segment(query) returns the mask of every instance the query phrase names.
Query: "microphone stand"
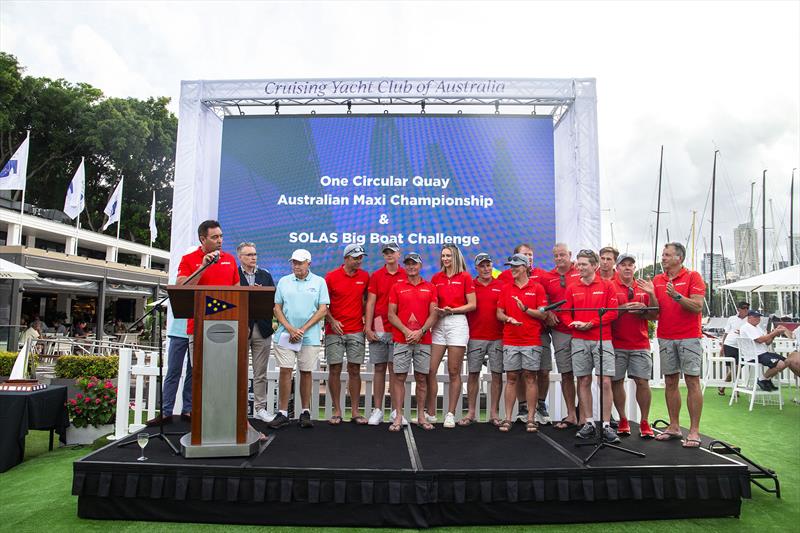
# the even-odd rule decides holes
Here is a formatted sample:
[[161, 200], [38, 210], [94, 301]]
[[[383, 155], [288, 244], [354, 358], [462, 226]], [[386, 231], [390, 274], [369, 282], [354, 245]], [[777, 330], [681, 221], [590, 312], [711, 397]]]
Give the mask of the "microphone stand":
[[[604, 397], [603, 374], [603, 359], [604, 355], [603, 342], [603, 324], [602, 319], [605, 314], [610, 311], [622, 311], [629, 312], [632, 310], [625, 308], [604, 308], [577, 308], [561, 309], [558, 311], [597, 311], [599, 322], [599, 378], [598, 382], [599, 388], [600, 416], [600, 420], [596, 422], [595, 438], [585, 442], [579, 442], [575, 443], [576, 447], [594, 446], [592, 452], [583, 460], [583, 464], [588, 464], [599, 450], [604, 448], [608, 448], [640, 457], [646, 457], [645, 453], [640, 452], [626, 448], [622, 446], [606, 442], [603, 437], [603, 401]], [[644, 307], [633, 310], [636, 311], [643, 311], [658, 310], [658, 307]]]
[[[148, 437], [163, 440], [172, 451], [174, 455], [180, 455], [178, 448], [168, 439], [167, 435], [182, 435], [184, 432], [170, 432], [168, 433], [164, 431], [163, 395], [163, 345], [161, 337], [161, 323], [164, 303], [170, 298], [167, 296], [154, 304], [152, 309], [146, 313], [127, 328], [128, 333], [132, 328], [141, 323], [149, 316], [156, 312], [157, 316], [157, 327], [158, 359], [157, 390], [158, 392], [160, 413], [158, 423], [159, 432]], [[198, 276], [217, 261], [216, 260], [206, 264], [184, 281], [181, 285], [185, 285]], [[119, 447], [123, 447], [136, 444], [136, 439], [116, 445]], [[188, 385], [184, 382], [184, 386]]]

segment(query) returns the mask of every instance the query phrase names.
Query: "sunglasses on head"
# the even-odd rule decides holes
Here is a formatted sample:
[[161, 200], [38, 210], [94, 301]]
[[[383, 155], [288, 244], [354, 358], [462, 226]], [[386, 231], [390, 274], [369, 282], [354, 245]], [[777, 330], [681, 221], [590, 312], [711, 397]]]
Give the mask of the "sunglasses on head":
[[560, 282], [559, 280], [560, 285], [562, 288], [566, 287], [566, 278], [565, 274], [560, 274]]
[[628, 300], [630, 301], [634, 298], [635, 292], [634, 294], [634, 290], [632, 287], [628, 287], [627, 289], [628, 293]]

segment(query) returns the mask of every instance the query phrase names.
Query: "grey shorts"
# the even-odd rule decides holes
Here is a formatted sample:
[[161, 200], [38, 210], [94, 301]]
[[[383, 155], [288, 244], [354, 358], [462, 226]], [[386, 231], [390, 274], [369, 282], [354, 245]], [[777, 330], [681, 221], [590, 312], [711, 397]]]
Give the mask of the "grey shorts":
[[552, 349], [553, 351], [557, 369], [560, 374], [568, 373], [573, 371], [571, 352], [571, 347], [572, 335], [554, 330], [550, 330], [550, 335], [552, 339]]
[[363, 332], [341, 335], [329, 334], [325, 336], [325, 351], [326, 359], [328, 364], [341, 364], [346, 356], [348, 363], [361, 364], [364, 362], [365, 354], [365, 336]]
[[413, 360], [413, 369], [415, 373], [428, 374], [430, 367], [430, 355], [431, 345], [427, 344], [408, 344], [394, 343], [393, 366], [395, 374], [407, 374], [411, 369], [412, 358]]
[[[577, 339], [573, 338], [571, 342], [571, 354], [573, 371], [576, 377], [590, 376], [594, 367], [596, 374], [600, 375], [600, 341]], [[603, 359], [602, 372], [604, 376], [614, 377], [615, 371], [615, 357], [612, 342], [608, 340], [602, 341], [603, 355]]]
[[628, 377], [634, 377], [650, 380], [652, 373], [652, 360], [650, 350], [644, 349], [635, 350], [615, 349], [615, 374], [613, 380], [618, 381], [624, 379], [627, 371]]
[[700, 339], [659, 339], [658, 340], [659, 345], [661, 370], [664, 375], [682, 374], [692, 376], [700, 376], [701, 372], [702, 356], [703, 351]]
[[501, 340], [490, 341], [488, 340], [470, 340], [467, 347], [467, 362], [468, 372], [473, 373], [480, 372], [483, 364], [488, 359], [489, 367], [492, 372], [503, 373], [503, 348]]
[[552, 360], [551, 337], [549, 331], [544, 331], [541, 335], [542, 349], [541, 362], [540, 366], [540, 370], [547, 371], [551, 371], [553, 367]]
[[378, 340], [374, 342], [372, 341], [369, 342], [369, 354], [370, 362], [374, 364], [388, 363], [391, 359], [394, 345], [392, 333], [388, 332], [376, 333]]
[[536, 371], [540, 370], [542, 350], [542, 346], [503, 346], [503, 367], [506, 372], [513, 371], [518, 371], [522, 369], [530, 371]]

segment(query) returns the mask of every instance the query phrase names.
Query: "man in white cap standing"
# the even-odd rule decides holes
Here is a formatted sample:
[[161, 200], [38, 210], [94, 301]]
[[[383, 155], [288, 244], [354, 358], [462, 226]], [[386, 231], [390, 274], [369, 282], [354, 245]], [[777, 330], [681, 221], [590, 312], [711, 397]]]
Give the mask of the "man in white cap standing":
[[311, 253], [304, 249], [296, 249], [291, 256], [292, 273], [280, 279], [276, 288], [274, 313], [279, 325], [274, 335], [276, 359], [280, 368], [279, 383], [279, 412], [269, 425], [273, 428], [279, 428], [289, 424], [288, 405], [293, 371], [296, 363], [300, 374], [300, 397], [302, 412], [299, 418], [299, 425], [303, 428], [313, 427], [309, 411], [312, 381], [311, 372], [316, 369], [321, 345], [321, 320], [325, 317], [330, 301], [327, 286], [324, 279], [310, 272]]

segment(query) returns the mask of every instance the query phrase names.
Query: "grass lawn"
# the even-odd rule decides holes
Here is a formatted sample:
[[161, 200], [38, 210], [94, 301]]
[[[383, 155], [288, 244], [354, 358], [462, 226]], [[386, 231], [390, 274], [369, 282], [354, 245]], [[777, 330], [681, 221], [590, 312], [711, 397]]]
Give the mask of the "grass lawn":
[[[729, 396], [719, 397], [715, 388], [709, 388], [706, 393], [701, 429], [703, 433], [740, 446], [745, 454], [757, 462], [778, 472], [782, 487], [782, 500], [753, 486], [753, 499], [743, 501], [742, 518], [613, 523], [552, 526], [524, 526], [441, 528], [442, 531], [460, 531], [466, 529], [472, 533], [501, 531], [506, 532], [537, 530], [560, 532], [573, 532], [577, 526], [583, 531], [607, 532], [611, 528], [616, 532], [637, 532], [647, 529], [682, 532], [793, 531], [800, 523], [800, 406], [791, 402], [791, 392], [785, 392], [786, 403], [782, 412], [776, 407], [755, 407], [753, 412], [748, 412], [744, 400], [734, 407], [728, 407]], [[144, 527], [148, 532], [171, 531], [217, 531], [224, 530], [247, 531], [264, 531], [261, 527], [84, 520], [77, 518], [77, 497], [71, 495], [72, 462], [89, 453], [93, 448], [63, 448], [47, 452], [47, 432], [32, 431], [27, 437], [25, 462], [0, 475], [0, 531], [31, 531], [136, 531]], [[662, 391], [657, 389], [654, 393], [654, 412], [651, 419], [667, 418]], [[280, 532], [313, 531], [319, 528], [269, 527], [270, 531]], [[326, 531], [357, 531], [344, 528], [330, 528]], [[106, 441], [97, 441], [95, 449], [105, 445]]]

